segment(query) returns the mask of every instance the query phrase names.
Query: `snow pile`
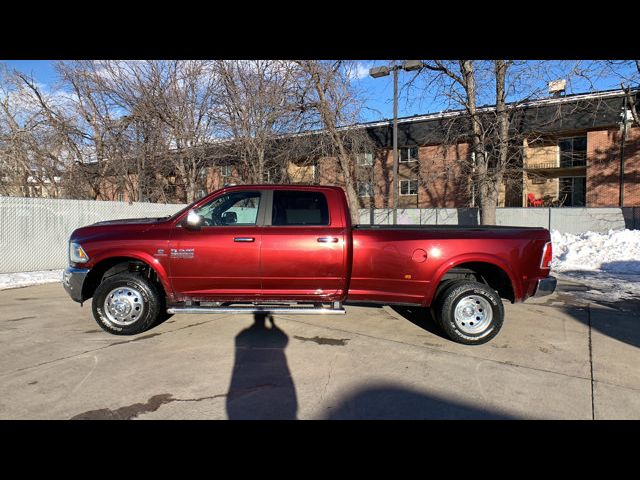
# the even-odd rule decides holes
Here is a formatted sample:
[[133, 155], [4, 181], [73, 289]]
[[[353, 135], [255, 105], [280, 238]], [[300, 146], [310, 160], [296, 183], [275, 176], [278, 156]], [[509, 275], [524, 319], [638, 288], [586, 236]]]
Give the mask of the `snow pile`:
[[573, 295], [589, 302], [593, 302], [619, 309], [633, 311], [637, 310], [637, 302], [640, 297], [640, 231], [630, 230], [611, 230], [607, 233], [588, 232], [577, 235], [567, 233], [563, 234], [554, 230], [551, 234], [553, 249], [552, 273], [559, 278], [580, 283], [588, 289], [584, 291], [574, 291]]
[[62, 270], [48, 270], [46, 271], [40, 271], [16, 273], [12, 273], [0, 274], [0, 290], [42, 284], [46, 283], [61, 282], [62, 278]]
[[566, 233], [562, 234], [556, 230], [552, 230], [551, 235], [553, 246], [553, 257], [552, 266], [553, 270], [558, 272], [577, 271], [599, 271], [617, 274], [640, 274], [640, 230], [611, 230], [607, 233], [588, 232], [577, 235]]

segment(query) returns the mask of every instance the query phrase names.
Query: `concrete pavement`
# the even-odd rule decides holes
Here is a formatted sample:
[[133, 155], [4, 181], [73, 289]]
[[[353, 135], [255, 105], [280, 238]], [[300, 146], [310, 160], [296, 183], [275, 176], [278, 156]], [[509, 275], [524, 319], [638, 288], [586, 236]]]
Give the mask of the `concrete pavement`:
[[110, 335], [100, 329], [93, 320], [88, 302], [82, 308], [68, 298], [59, 283], [0, 291], [0, 419], [227, 419], [256, 418], [339, 419], [595, 419], [640, 418], [640, 314], [581, 302], [571, 285], [562, 284], [558, 294], [516, 305], [506, 304], [506, 319], [502, 332], [487, 345], [461, 346], [445, 339], [421, 309], [349, 306], [345, 316], [276, 316], [274, 325], [249, 316], [222, 315], [177, 315], [148, 332], [128, 338]]

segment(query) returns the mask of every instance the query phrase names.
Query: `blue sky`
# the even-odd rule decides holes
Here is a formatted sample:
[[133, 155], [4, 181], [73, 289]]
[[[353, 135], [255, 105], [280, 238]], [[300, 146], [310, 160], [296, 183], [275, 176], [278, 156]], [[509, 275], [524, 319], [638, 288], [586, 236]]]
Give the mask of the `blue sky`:
[[[393, 113], [392, 103], [393, 89], [392, 75], [375, 79], [368, 76], [368, 69], [374, 66], [388, 65], [391, 61], [383, 60], [374, 60], [370, 61], [359, 61], [358, 66], [358, 78], [356, 85], [364, 101], [364, 108], [362, 112], [362, 121], [373, 121], [392, 117]], [[400, 96], [399, 105], [399, 116], [409, 116], [440, 111], [447, 108], [446, 104], [436, 98], [420, 98], [419, 92], [425, 88], [420, 83], [409, 98], [407, 94], [407, 90], [402, 88], [406, 81], [412, 78], [414, 72], [407, 72], [401, 71], [399, 75]], [[3, 61], [9, 68], [14, 68], [28, 74], [32, 75], [36, 81], [53, 89], [58, 80], [53, 61], [43, 60], [13, 60]], [[613, 76], [604, 75], [593, 82], [593, 87], [584, 81], [574, 80], [568, 86], [567, 93], [577, 93], [589, 91], [593, 88], [600, 90], [619, 88], [620, 84], [619, 79]], [[571, 62], [556, 61], [552, 66], [559, 72], [565, 69]]]

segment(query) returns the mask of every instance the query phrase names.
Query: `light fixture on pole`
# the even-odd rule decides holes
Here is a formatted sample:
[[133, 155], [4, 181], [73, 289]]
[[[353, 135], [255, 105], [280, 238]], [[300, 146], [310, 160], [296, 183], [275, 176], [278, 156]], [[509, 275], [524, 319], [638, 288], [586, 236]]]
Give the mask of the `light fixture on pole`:
[[398, 176], [399, 167], [397, 139], [397, 131], [398, 89], [398, 70], [402, 69], [406, 71], [413, 71], [420, 70], [425, 64], [420, 60], [406, 60], [399, 66], [394, 59], [391, 67], [385, 66], [371, 68], [369, 71], [370, 76], [374, 78], [378, 78], [386, 76], [393, 72], [394, 89], [393, 100], [393, 180], [394, 184], [393, 189], [393, 224], [397, 225], [397, 219], [399, 180], [399, 174]]

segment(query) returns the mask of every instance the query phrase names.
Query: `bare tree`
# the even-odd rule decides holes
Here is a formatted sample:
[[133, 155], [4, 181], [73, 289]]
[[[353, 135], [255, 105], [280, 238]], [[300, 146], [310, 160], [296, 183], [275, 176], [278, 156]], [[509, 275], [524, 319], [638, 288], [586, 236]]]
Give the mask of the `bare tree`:
[[322, 135], [317, 136], [318, 140], [326, 140], [329, 144], [325, 150], [326, 154], [336, 157], [339, 175], [343, 181], [351, 211], [352, 221], [357, 224], [359, 220], [359, 208], [361, 204], [357, 191], [357, 176], [355, 172], [355, 157], [362, 149], [358, 145], [366, 142], [361, 129], [347, 127], [357, 122], [360, 106], [351, 84], [352, 63], [343, 61], [330, 61], [300, 60], [295, 62], [300, 66], [303, 86], [300, 99], [300, 108], [307, 112], [314, 112], [317, 123], [323, 130]]
[[[462, 113], [441, 123], [439, 132], [444, 138], [444, 145], [470, 144], [471, 155], [459, 163], [460, 174], [468, 177], [473, 205], [479, 206], [481, 224], [496, 224], [496, 211], [501, 191], [505, 183], [513, 184], [520, 183], [525, 166], [523, 162], [523, 142], [527, 139], [532, 140], [542, 135], [529, 125], [526, 131], [523, 127], [524, 116], [522, 107], [529, 101], [547, 95], [547, 81], [558, 75], [569, 77], [575, 73], [576, 66], [572, 63], [563, 64], [561, 69], [548, 63], [510, 60], [432, 60], [426, 62], [420, 74], [426, 78], [426, 94], [433, 98], [437, 96], [448, 100], [451, 107], [462, 107]], [[551, 123], [558, 118], [552, 116], [546, 122]], [[557, 116], [562, 113], [558, 105]], [[539, 123], [540, 132], [544, 130]]]
[[630, 60], [626, 61], [607, 61], [607, 66], [620, 80], [621, 88], [625, 91], [630, 112], [635, 123], [640, 127], [640, 114], [637, 103], [637, 90], [640, 85], [640, 60]]
[[253, 183], [286, 181], [288, 174], [289, 162], [299, 161], [291, 147], [293, 142], [277, 141], [283, 136], [299, 132], [304, 126], [305, 114], [298, 104], [300, 86], [299, 81], [300, 74], [298, 65], [293, 62], [278, 60], [235, 60], [216, 62], [216, 71], [221, 87], [216, 102], [217, 114], [221, 135], [229, 139], [229, 152], [238, 162], [245, 180]]
[[64, 147], [47, 121], [48, 117], [46, 110], [42, 106], [41, 95], [35, 88], [32, 80], [21, 74], [3, 69], [0, 73], [0, 158], [1, 178], [0, 185], [4, 194], [21, 194], [25, 196], [47, 196], [56, 197], [60, 196], [60, 178], [63, 167], [61, 160], [64, 154]]

